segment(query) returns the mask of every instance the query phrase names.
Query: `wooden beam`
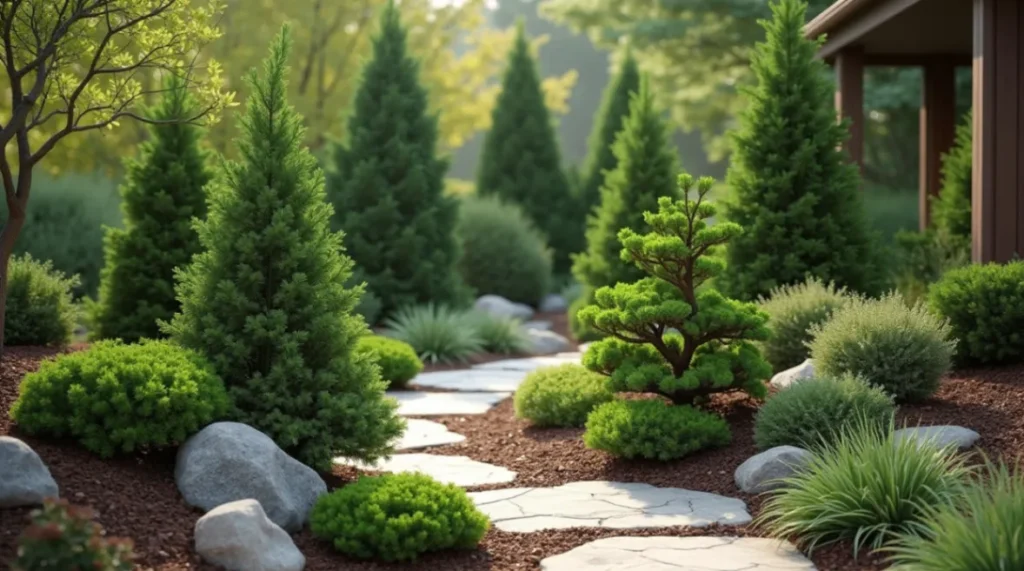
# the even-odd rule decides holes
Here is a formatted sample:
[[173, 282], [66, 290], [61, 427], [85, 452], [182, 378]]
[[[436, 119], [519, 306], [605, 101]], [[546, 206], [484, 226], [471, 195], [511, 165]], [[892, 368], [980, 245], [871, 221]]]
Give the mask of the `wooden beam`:
[[923, 69], [922, 100], [920, 109], [919, 132], [920, 156], [919, 161], [919, 212], [920, 230], [924, 230], [931, 224], [930, 208], [933, 198], [938, 195], [941, 184], [941, 158], [950, 148], [954, 142], [956, 112], [955, 67], [951, 61], [943, 62], [936, 60]]
[[819, 57], [826, 58], [831, 58], [847, 47], [852, 45], [877, 27], [915, 5], [922, 0], [882, 0], [871, 7], [843, 21], [841, 26], [829, 33], [827, 39], [818, 52]]
[[941, 54], [904, 54], [882, 53], [864, 53], [864, 65], [868, 67], [926, 67], [930, 65], [949, 63], [955, 67], [971, 67], [973, 62], [972, 55], [955, 53]]
[[864, 113], [863, 82], [864, 78], [863, 51], [857, 46], [851, 46], [838, 53], [835, 62], [836, 84], [835, 105], [840, 120], [848, 119], [850, 134], [845, 146], [851, 160], [863, 170], [864, 124]]

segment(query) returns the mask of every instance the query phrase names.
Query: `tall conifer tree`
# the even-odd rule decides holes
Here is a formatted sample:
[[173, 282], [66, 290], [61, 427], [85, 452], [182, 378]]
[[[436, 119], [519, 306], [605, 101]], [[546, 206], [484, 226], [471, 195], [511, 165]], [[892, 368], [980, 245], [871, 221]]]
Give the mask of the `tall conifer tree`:
[[972, 181], [972, 114], [967, 112], [957, 127], [954, 145], [942, 158], [942, 186], [938, 196], [932, 204], [933, 223], [936, 230], [953, 240], [958, 248], [965, 250], [969, 249], [972, 229], [971, 203]]
[[301, 118], [286, 101], [286, 75], [290, 40], [286, 27], [274, 44], [260, 77], [255, 72], [249, 76], [251, 91], [238, 139], [240, 162], [227, 163], [211, 185], [208, 219], [198, 227], [203, 250], [179, 276], [178, 294], [183, 309], [166, 328], [175, 340], [206, 355], [224, 380], [239, 412], [237, 419], [265, 432], [290, 454], [317, 469], [328, 470], [335, 455], [373, 460], [390, 452], [391, 441], [402, 432], [403, 422], [395, 415], [395, 402], [384, 397], [384, 383], [370, 358], [353, 352], [357, 339], [368, 332], [364, 320], [352, 312], [362, 291], [344, 286], [352, 271], [352, 262], [342, 252], [342, 235], [330, 231], [331, 210], [324, 191], [324, 178], [315, 158], [301, 144], [304, 132]]

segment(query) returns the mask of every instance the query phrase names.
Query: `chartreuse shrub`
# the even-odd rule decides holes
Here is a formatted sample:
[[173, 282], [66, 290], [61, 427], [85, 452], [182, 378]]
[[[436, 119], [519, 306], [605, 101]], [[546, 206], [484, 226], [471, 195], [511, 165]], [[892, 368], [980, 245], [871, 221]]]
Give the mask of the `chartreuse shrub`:
[[949, 370], [955, 342], [951, 340], [951, 328], [945, 320], [932, 314], [921, 303], [909, 307], [900, 295], [892, 293], [877, 299], [857, 299], [837, 310], [828, 322], [813, 327], [814, 338], [811, 344], [811, 355], [817, 372], [825, 376], [837, 376], [850, 373], [873, 385], [881, 387], [899, 403], [921, 401], [931, 396], [938, 389], [942, 375]]
[[356, 348], [357, 353], [365, 353], [373, 355], [381, 369], [381, 377], [387, 383], [389, 388], [402, 388], [423, 369], [423, 364], [410, 344], [398, 340], [376, 335], [368, 335], [359, 339]]
[[770, 397], [760, 408], [755, 419], [754, 438], [758, 448], [763, 449], [786, 445], [810, 448], [832, 441], [845, 427], [861, 423], [870, 423], [881, 429], [888, 426], [896, 410], [891, 397], [878, 387], [870, 385], [851, 375], [847, 374], [836, 378], [822, 376], [799, 381]]
[[40, 262], [26, 255], [11, 257], [8, 268], [8, 286], [5, 322], [5, 344], [10, 346], [27, 345], [62, 346], [70, 342], [79, 312], [72, 298], [72, 289], [79, 284], [77, 276], [68, 278], [61, 272], [55, 269], [50, 261]]
[[490, 526], [487, 517], [478, 510], [464, 490], [454, 485], [440, 483], [425, 475], [417, 473], [399, 473], [372, 477], [361, 477], [358, 481], [320, 497], [311, 512], [310, 529], [315, 536], [331, 542], [338, 551], [355, 558], [391, 561], [412, 561], [424, 553], [449, 549], [470, 549], [477, 545]]
[[196, 112], [186, 84], [181, 79], [169, 79], [162, 99], [150, 116], [161, 124], [149, 127], [150, 140], [142, 144], [138, 157], [126, 162], [127, 179], [121, 190], [124, 228], [107, 228], [104, 242], [105, 258], [98, 303], [90, 306], [90, 336], [97, 339], [116, 338], [131, 342], [144, 338], [162, 337], [158, 322], [169, 320], [180, 307], [174, 292], [174, 273], [176, 268], [186, 266], [200, 247], [192, 220], [206, 216], [205, 186], [212, 176], [206, 165], [207, 153], [200, 148], [201, 129], [185, 121]]
[[927, 516], [914, 532], [901, 534], [889, 549], [893, 571], [1001, 571], [1024, 568], [1024, 538], [1020, 537], [1024, 525], [1024, 476], [1016, 469], [1010, 469], [1005, 464], [995, 465], [989, 464], [983, 478], [971, 485], [951, 502], [926, 507]]
[[18, 538], [17, 557], [11, 562], [13, 571], [73, 570], [106, 571], [130, 571], [133, 567], [133, 545], [130, 539], [105, 537], [103, 528], [93, 521], [95, 514], [90, 508], [69, 505], [66, 500], [46, 498], [41, 509], [34, 510], [31, 514], [31, 523]]
[[843, 306], [851, 299], [851, 295], [843, 288], [838, 288], [831, 284], [827, 284], [816, 278], [811, 277], [802, 283], [782, 286], [773, 289], [767, 299], [763, 298], [759, 300], [760, 308], [771, 317], [768, 324], [771, 333], [770, 338], [760, 344], [765, 357], [776, 372], [791, 368], [805, 361], [809, 354], [808, 342], [812, 339], [811, 330], [812, 326], [824, 323], [835, 310]]
[[26, 433], [56, 437], [71, 437], [81, 442], [84, 447], [104, 457], [146, 448], [171, 446], [182, 442], [211, 422], [223, 419], [230, 412], [230, 400], [223, 384], [207, 361], [196, 353], [164, 341], [149, 341], [127, 346], [117, 340], [95, 343], [87, 350], [63, 355], [42, 364], [38, 371], [26, 375], [21, 385], [20, 395], [11, 408], [11, 416]]
[[242, 118], [238, 141], [240, 162], [227, 162], [210, 187], [208, 218], [197, 227], [202, 250], [179, 275], [178, 296], [182, 310], [166, 328], [174, 340], [207, 356], [226, 385], [238, 409], [234, 419], [266, 433], [289, 454], [315, 469], [330, 470], [332, 459], [338, 455], [372, 461], [391, 452], [391, 443], [403, 431], [403, 422], [396, 414], [396, 402], [384, 396], [385, 385], [371, 359], [355, 351], [358, 340], [367, 333], [366, 323], [353, 312], [362, 291], [347, 286], [353, 263], [343, 253], [341, 235], [330, 231], [331, 207], [326, 201], [323, 175], [314, 157], [304, 148], [302, 119], [287, 102], [287, 60], [290, 44], [287, 27], [274, 43], [261, 75], [250, 74], [251, 95]]
[[507, 355], [524, 353], [530, 348], [530, 341], [520, 321], [510, 317], [492, 314], [484, 311], [472, 310], [466, 314], [466, 321], [469, 327], [474, 328], [485, 352]]
[[878, 549], [899, 533], [915, 533], [929, 517], [932, 506], [946, 505], [961, 492], [969, 471], [953, 447], [940, 448], [932, 443], [910, 438], [895, 439], [891, 424], [881, 431], [874, 421], [847, 426], [835, 441], [819, 448], [802, 471], [790, 477], [785, 488], [777, 491], [766, 501], [755, 523], [778, 538], [794, 538], [807, 550], [844, 540], [852, 540], [855, 554], [863, 548]]
[[462, 251], [458, 267], [464, 281], [479, 293], [499, 295], [515, 302], [536, 306], [551, 287], [552, 275], [552, 258], [543, 236], [517, 205], [500, 202], [498, 197], [470, 197], [462, 198], [456, 232]]
[[601, 450], [626, 459], [639, 458], [669, 460], [681, 458], [702, 449], [725, 446], [731, 442], [731, 433], [727, 422], [719, 416], [687, 405], [674, 406], [658, 400], [615, 400], [598, 406], [587, 416], [584, 443], [589, 448]]
[[575, 364], [565, 364], [557, 366], [540, 368], [530, 373], [516, 391], [514, 397], [515, 414], [517, 418], [530, 420], [533, 425], [541, 427], [582, 427], [586, 423], [587, 417], [594, 408], [613, 399], [614, 395], [608, 387], [606, 377]]
[[470, 320], [467, 312], [440, 305], [427, 304], [419, 306], [410, 306], [398, 309], [385, 323], [387, 336], [400, 340], [412, 346], [419, 358], [428, 363], [441, 363], [464, 362], [474, 355], [484, 352], [484, 342], [479, 333], [479, 329]]
[[1024, 262], [1016, 261], [1005, 264], [972, 265], [950, 271], [930, 288], [928, 299], [932, 311], [948, 320], [954, 337], [958, 340], [956, 355], [959, 362], [989, 365], [1024, 362]]

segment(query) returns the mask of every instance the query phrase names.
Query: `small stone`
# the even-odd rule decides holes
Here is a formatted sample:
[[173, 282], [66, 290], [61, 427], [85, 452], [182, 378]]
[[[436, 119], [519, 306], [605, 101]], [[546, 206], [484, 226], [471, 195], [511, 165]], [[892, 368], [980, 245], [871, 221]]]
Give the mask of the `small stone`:
[[912, 438], [924, 443], [931, 443], [940, 448], [953, 447], [963, 450], [972, 447], [980, 438], [980, 434], [968, 428], [952, 425], [941, 425], [939, 426], [930, 426], [910, 427], [897, 430], [892, 434], [897, 442], [907, 438]]
[[7, 436], [0, 436], [0, 508], [40, 505], [47, 497], [57, 498], [59, 494], [58, 487], [49, 470], [37, 453], [29, 446], [19, 439]]
[[268, 518], [258, 501], [251, 499], [245, 499], [220, 505], [197, 520], [194, 530], [196, 553], [205, 560], [231, 571], [301, 571], [305, 565], [305, 559], [288, 534]]
[[529, 340], [530, 345], [528, 352], [534, 355], [549, 355], [567, 351], [572, 346], [568, 339], [552, 331], [547, 331], [535, 329], [526, 329], [526, 335]]
[[770, 384], [778, 388], [784, 388], [799, 380], [810, 378], [814, 377], [815, 373], [812, 359], [808, 359], [799, 365], [781, 372], [772, 377]]
[[792, 475], [804, 467], [811, 457], [811, 453], [806, 450], [792, 446], [777, 446], [753, 456], [741, 464], [735, 471], [734, 478], [738, 487], [746, 493], [759, 493], [780, 488], [785, 485], [783, 479]]
[[513, 302], [503, 297], [495, 295], [484, 295], [477, 299], [474, 306], [477, 310], [483, 311], [494, 315], [513, 318], [525, 321], [530, 319], [534, 313], [533, 309], [527, 305]]
[[539, 305], [539, 311], [543, 313], [550, 313], [563, 312], [568, 310], [569, 305], [567, 301], [563, 296], [556, 294], [549, 294], [544, 297]]

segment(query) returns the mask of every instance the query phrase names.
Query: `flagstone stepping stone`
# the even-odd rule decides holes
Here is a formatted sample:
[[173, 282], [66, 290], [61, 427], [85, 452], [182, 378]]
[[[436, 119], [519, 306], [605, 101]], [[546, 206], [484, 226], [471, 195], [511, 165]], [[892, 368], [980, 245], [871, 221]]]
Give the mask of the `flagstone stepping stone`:
[[596, 540], [561, 554], [543, 559], [540, 563], [542, 571], [618, 571], [622, 570], [667, 571], [815, 571], [815, 566], [790, 543], [766, 538], [715, 537], [614, 537]]
[[543, 367], [556, 366], [568, 363], [579, 363], [579, 360], [573, 353], [572, 356], [541, 356], [525, 358], [500, 360], [473, 366], [473, 369], [482, 370], [502, 370], [525, 371], [529, 372]]
[[979, 433], [965, 427], [950, 425], [943, 425], [939, 426], [931, 426], [909, 427], [894, 431], [893, 436], [897, 442], [907, 438], [915, 439], [921, 442], [931, 443], [941, 448], [952, 447], [959, 449], [967, 449], [974, 445], [980, 437]]
[[469, 494], [480, 510], [487, 515], [499, 530], [511, 532], [532, 532], [548, 529], [560, 529], [582, 527], [595, 527], [621, 529], [678, 526], [701, 527], [716, 523], [727, 525], [739, 525], [749, 523], [751, 518], [743, 501], [713, 494], [676, 488], [659, 488], [648, 484], [591, 481], [572, 483], [552, 488], [515, 488], [474, 493]]
[[479, 369], [464, 369], [466, 370], [444, 371], [419, 374], [410, 382], [421, 387], [474, 392], [514, 392], [525, 378], [527, 372], [522, 371]]
[[497, 403], [511, 395], [507, 392], [434, 392], [412, 391], [394, 391], [386, 394], [399, 402], [398, 415], [406, 416], [472, 415], [485, 413]]
[[411, 450], [457, 443], [465, 441], [465, 436], [449, 431], [444, 424], [422, 419], [406, 419], [407, 426], [405, 432], [395, 444], [395, 450]]
[[372, 465], [345, 458], [336, 458], [335, 463], [353, 466], [360, 469], [395, 473], [402, 472], [421, 472], [441, 482], [466, 487], [508, 483], [515, 479], [516, 473], [505, 468], [473, 460], [464, 456], [448, 456], [417, 453], [411, 454], [397, 454]]

